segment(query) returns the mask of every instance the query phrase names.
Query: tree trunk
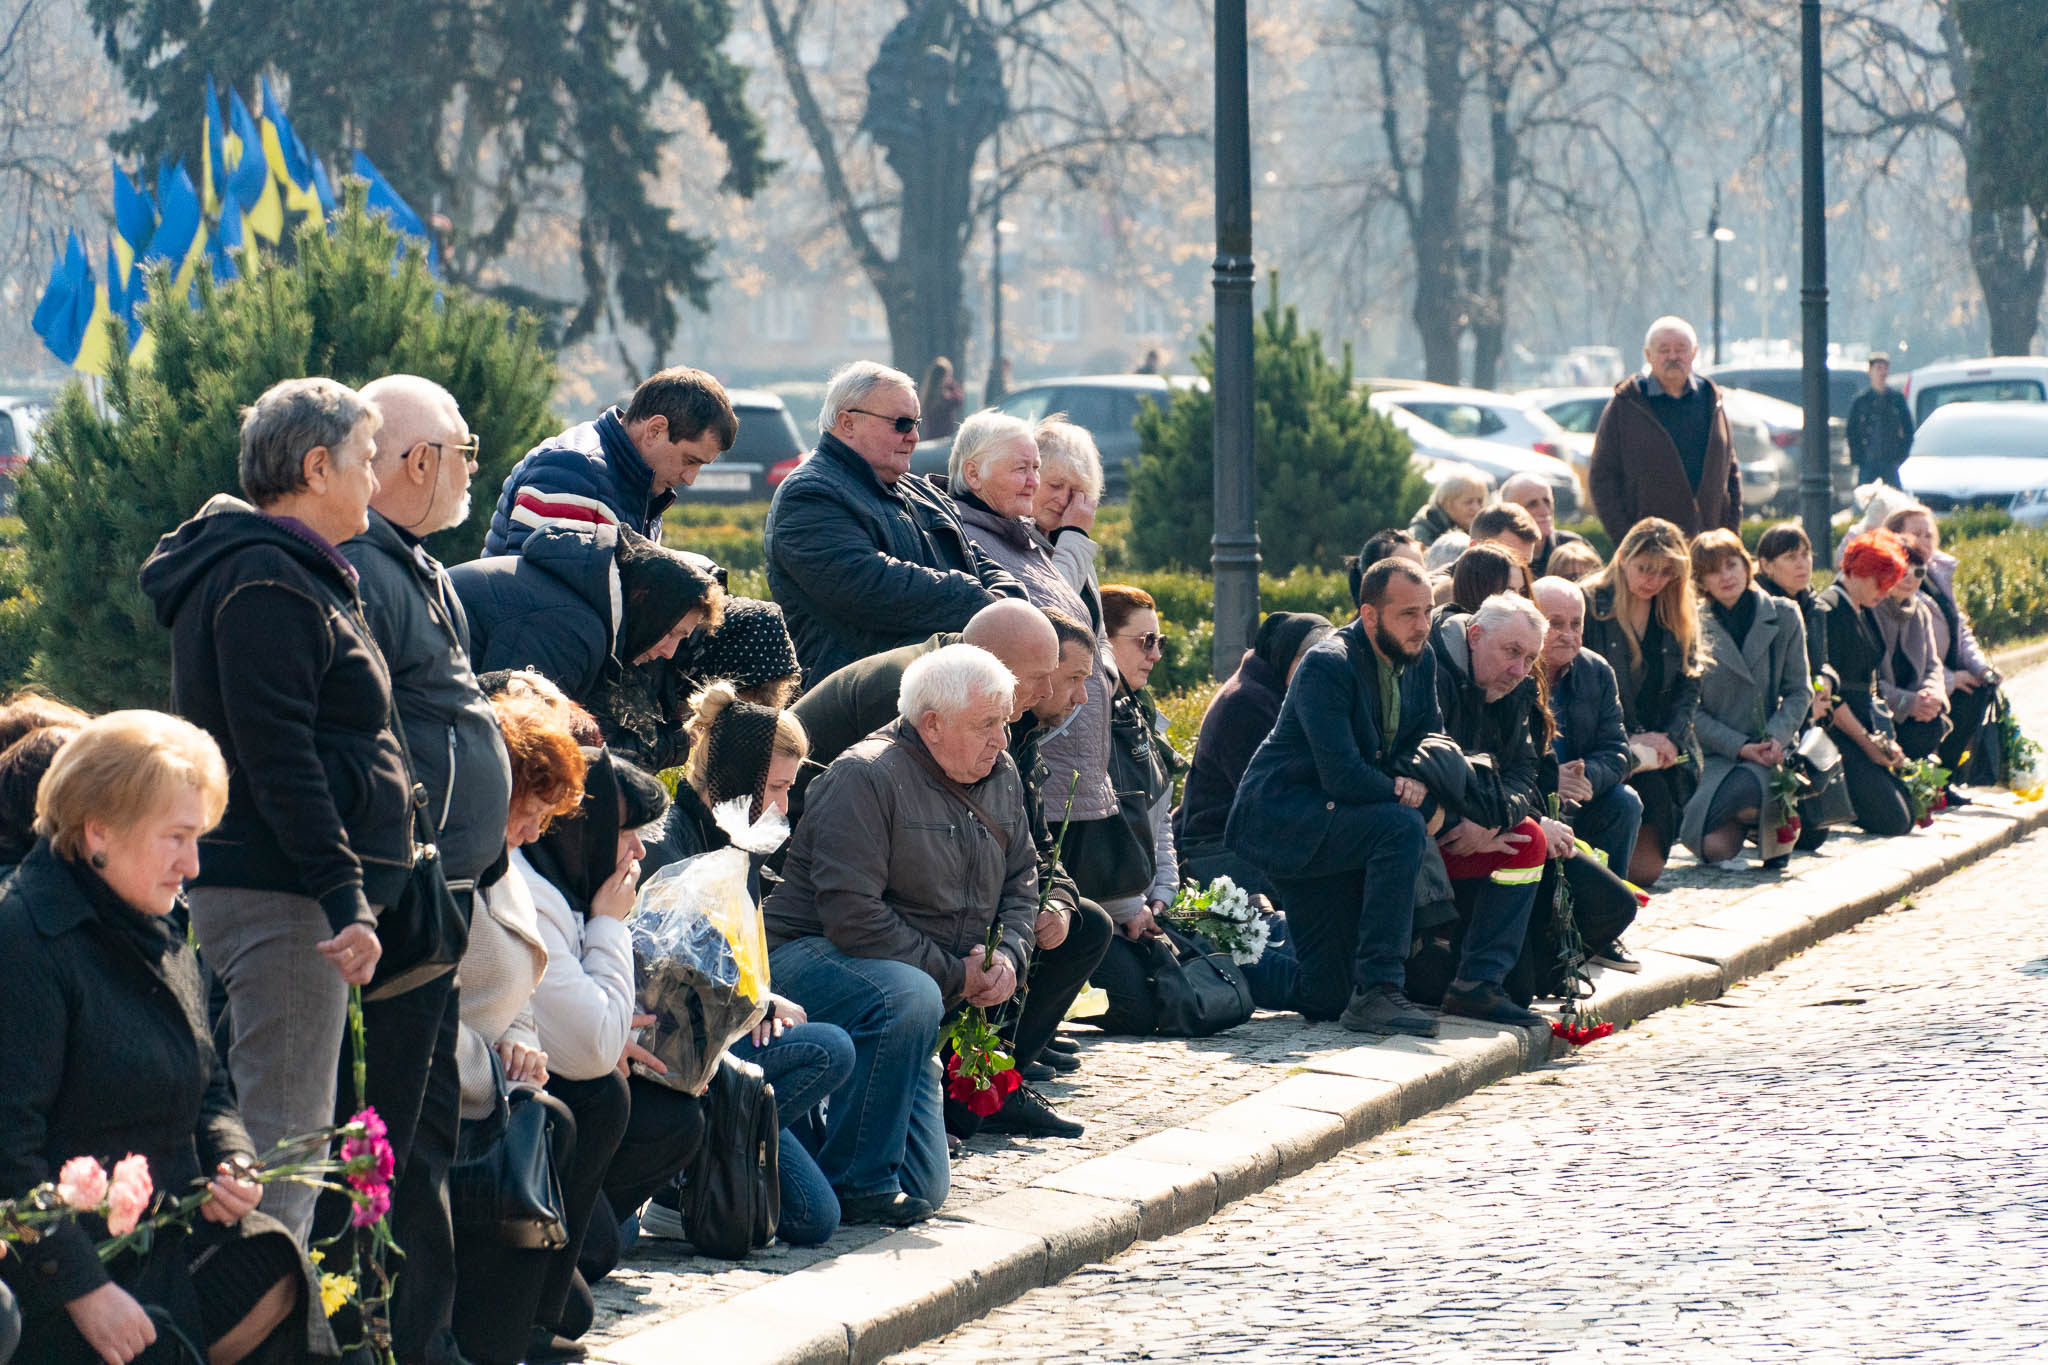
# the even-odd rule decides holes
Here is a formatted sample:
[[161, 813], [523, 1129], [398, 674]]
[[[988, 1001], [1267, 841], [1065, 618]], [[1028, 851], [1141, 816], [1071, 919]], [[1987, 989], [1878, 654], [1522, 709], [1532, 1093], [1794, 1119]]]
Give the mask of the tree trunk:
[[1464, 92], [1462, 6], [1423, 0], [1413, 7], [1423, 42], [1426, 110], [1418, 194], [1410, 225], [1417, 270], [1414, 315], [1424, 350], [1426, 379], [1454, 385], [1459, 379], [1459, 340], [1467, 313], [1460, 268], [1463, 240], [1461, 203], [1462, 153], [1459, 125]]
[[1985, 297], [1991, 355], [2002, 356], [2028, 355], [2037, 332], [2044, 285], [2044, 269], [2048, 269], [2048, 248], [2025, 208], [1972, 209], [1969, 251]]

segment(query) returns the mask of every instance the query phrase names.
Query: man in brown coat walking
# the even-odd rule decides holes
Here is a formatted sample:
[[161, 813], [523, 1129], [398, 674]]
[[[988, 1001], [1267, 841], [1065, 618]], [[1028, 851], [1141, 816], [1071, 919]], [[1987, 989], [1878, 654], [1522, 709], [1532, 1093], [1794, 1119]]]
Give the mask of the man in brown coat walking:
[[1692, 371], [1698, 347], [1695, 330], [1681, 318], [1666, 315], [1651, 325], [1645, 343], [1646, 371], [1619, 382], [1597, 428], [1588, 479], [1595, 508], [1609, 536], [1618, 543], [1642, 517], [1658, 516], [1676, 523], [1689, 536], [1714, 527], [1737, 529], [1742, 517], [1739, 471], [1733, 457], [1730, 427], [1715, 384]]

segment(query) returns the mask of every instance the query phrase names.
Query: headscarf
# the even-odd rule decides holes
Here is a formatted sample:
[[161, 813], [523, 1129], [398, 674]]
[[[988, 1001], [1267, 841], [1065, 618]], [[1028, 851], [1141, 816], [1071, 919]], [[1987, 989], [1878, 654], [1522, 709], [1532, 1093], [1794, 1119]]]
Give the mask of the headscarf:
[[1319, 614], [1290, 612], [1274, 612], [1267, 616], [1257, 631], [1252, 647], [1253, 653], [1269, 667], [1277, 678], [1286, 679], [1289, 670], [1305, 644], [1328, 634], [1334, 627], [1328, 619]]
[[622, 610], [616, 652], [621, 664], [630, 665], [667, 635], [687, 613], [704, 605], [716, 580], [713, 576], [686, 557], [622, 527], [615, 559], [620, 579]]
[[643, 770], [601, 748], [584, 747], [587, 766], [582, 804], [576, 814], [557, 820], [523, 852], [533, 869], [555, 887], [579, 914], [588, 916], [595, 893], [616, 872], [620, 832], [654, 823], [664, 815], [670, 801], [658, 780]]

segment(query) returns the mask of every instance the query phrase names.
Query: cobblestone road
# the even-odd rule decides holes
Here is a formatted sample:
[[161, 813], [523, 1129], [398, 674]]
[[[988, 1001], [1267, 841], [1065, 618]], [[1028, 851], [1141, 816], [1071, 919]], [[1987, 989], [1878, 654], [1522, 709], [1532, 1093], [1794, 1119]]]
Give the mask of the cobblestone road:
[[1082, 1272], [897, 1360], [907, 1365], [968, 1362], [1189, 1360], [1954, 1361], [2048, 1360], [2048, 944], [2048, 834], [2037, 836], [1715, 1001], [1669, 1011], [1555, 1066], [1498, 1084], [1228, 1209], [1205, 1225]]

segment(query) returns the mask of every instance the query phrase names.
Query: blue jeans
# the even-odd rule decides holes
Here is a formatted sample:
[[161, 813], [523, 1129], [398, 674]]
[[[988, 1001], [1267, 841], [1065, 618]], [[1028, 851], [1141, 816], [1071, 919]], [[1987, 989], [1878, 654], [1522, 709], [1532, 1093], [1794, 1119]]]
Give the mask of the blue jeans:
[[1622, 878], [1628, 877], [1630, 860], [1643, 819], [1643, 808], [1641, 796], [1626, 783], [1618, 783], [1613, 787], [1581, 805], [1570, 821], [1575, 833], [1591, 847], [1607, 854], [1609, 869]]
[[1353, 988], [1403, 987], [1413, 940], [1415, 889], [1428, 838], [1423, 817], [1416, 809], [1392, 801], [1356, 807], [1344, 828], [1359, 841], [1351, 856], [1362, 861], [1362, 869], [1312, 877], [1272, 877], [1272, 883], [1284, 908], [1298, 968], [1294, 1007], [1310, 1019], [1333, 1019], [1343, 1012]]
[[895, 960], [855, 958], [841, 952], [820, 936], [785, 943], [771, 954], [770, 971], [775, 990], [803, 1005], [813, 1022], [836, 1024], [851, 1038], [854, 1054], [851, 1072], [828, 1106], [824, 1140], [816, 1156], [823, 1177], [842, 1198], [901, 1192], [938, 1208], [948, 1194], [949, 1172], [940, 1076], [934, 1055], [944, 1012], [939, 986], [921, 969]]
[[781, 1128], [778, 1162], [780, 1199], [779, 1240], [792, 1245], [817, 1245], [829, 1240], [839, 1225], [839, 1199], [820, 1169], [811, 1148], [818, 1145], [813, 1112], [842, 1086], [854, 1068], [855, 1048], [846, 1031], [830, 1023], [813, 1022], [792, 1027], [764, 1047], [756, 1047], [750, 1035], [731, 1045], [731, 1055], [760, 1067], [775, 1091]]

